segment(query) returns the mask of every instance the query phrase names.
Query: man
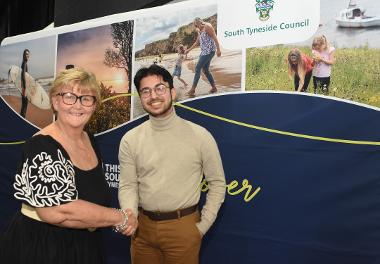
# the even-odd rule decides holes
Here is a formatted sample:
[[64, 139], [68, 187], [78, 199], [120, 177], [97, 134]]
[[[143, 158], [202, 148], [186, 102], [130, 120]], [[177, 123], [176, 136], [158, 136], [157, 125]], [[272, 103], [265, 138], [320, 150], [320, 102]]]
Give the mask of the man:
[[[134, 83], [139, 94], [143, 108], [149, 113], [149, 120], [126, 133], [120, 142], [119, 156], [120, 168], [119, 201], [122, 208], [132, 208], [133, 213], [132, 218], [138, 217], [138, 230], [137, 224], [130, 229], [136, 231], [132, 238], [131, 247], [132, 264], [177, 263], [198, 263], [201, 240], [214, 221], [225, 195], [225, 179], [221, 160], [215, 140], [206, 129], [177, 116], [172, 103], [176, 95], [171, 74], [165, 69], [157, 65], [152, 65], [148, 68], [143, 68], [138, 71], [134, 79]], [[206, 201], [200, 214], [197, 207], [200, 196], [200, 185], [203, 175], [208, 182], [209, 189]]]

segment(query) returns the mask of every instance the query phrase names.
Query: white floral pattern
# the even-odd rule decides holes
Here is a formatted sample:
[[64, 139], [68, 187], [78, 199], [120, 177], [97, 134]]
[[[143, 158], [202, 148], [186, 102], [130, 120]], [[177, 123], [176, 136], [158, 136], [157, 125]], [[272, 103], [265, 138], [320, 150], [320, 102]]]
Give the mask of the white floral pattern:
[[31, 159], [26, 159], [24, 163], [20, 174], [16, 174], [15, 179], [14, 187], [16, 191], [14, 195], [17, 199], [26, 201], [29, 204], [35, 207], [43, 207], [59, 205], [64, 202], [69, 202], [78, 199], [78, 194], [75, 183], [75, 174], [74, 167], [71, 161], [65, 158], [59, 148], [57, 151], [58, 160], [53, 161], [52, 156], [45, 152], [42, 152], [36, 155]]

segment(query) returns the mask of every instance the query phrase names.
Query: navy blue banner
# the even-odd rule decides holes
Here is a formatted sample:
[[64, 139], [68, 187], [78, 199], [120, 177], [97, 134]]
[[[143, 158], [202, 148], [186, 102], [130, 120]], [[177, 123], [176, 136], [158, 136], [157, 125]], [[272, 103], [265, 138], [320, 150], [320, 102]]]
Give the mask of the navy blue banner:
[[[203, 98], [186, 102], [176, 107], [178, 115], [205, 127], [213, 134], [219, 146], [227, 179], [227, 196], [216, 222], [204, 238], [201, 251], [201, 263], [309, 263], [335, 263], [353, 264], [380, 263], [380, 114], [378, 110], [338, 100], [302, 94], [272, 93], [242, 93]], [[21, 145], [11, 145], [0, 145], [1, 162], [0, 195], [0, 226], [4, 227], [19, 205], [12, 197], [12, 183]], [[113, 205], [117, 207], [118, 167], [117, 157], [119, 142], [123, 134], [148, 118], [144, 117], [110, 131], [96, 136], [102, 154], [107, 181], [114, 195]], [[0, 137], [2, 143], [26, 139], [37, 130], [21, 120], [2, 101], [0, 112], [2, 123]], [[129, 263], [129, 239], [105, 230], [108, 263]], [[207, 191], [207, 183], [202, 183], [202, 189]]]

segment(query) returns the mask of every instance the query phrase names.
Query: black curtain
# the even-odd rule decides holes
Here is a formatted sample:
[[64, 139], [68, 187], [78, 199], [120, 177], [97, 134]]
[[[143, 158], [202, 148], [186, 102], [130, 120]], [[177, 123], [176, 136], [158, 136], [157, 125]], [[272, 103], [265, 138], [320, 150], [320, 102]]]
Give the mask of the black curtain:
[[170, 2], [170, 0], [28, 0], [0, 0], [0, 41], [9, 36], [13, 36], [43, 29], [54, 21], [55, 27], [113, 14], [163, 5]]
[[54, 21], [56, 27], [60, 26], [100, 17], [120, 13], [141, 9], [158, 6], [165, 4], [172, 0], [55, 0], [55, 17]]
[[0, 40], [2, 41], [5, 37], [18, 35], [43, 29], [44, 28], [54, 21], [54, 14], [55, 0], [38, 0], [34, 1], [16, 0], [0, 0]]

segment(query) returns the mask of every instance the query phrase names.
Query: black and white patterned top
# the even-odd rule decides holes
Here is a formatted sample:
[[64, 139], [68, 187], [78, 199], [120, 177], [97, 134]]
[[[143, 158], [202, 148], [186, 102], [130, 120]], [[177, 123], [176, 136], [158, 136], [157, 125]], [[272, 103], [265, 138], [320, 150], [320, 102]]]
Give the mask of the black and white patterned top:
[[[98, 151], [94, 148], [99, 161], [97, 166], [90, 170], [82, 170], [74, 166], [67, 153], [59, 142], [47, 135], [36, 135], [28, 140], [23, 147], [23, 156], [15, 177], [15, 181], [13, 185], [15, 190], [14, 196], [22, 202], [34, 207], [45, 207], [58, 205], [81, 199], [103, 205], [107, 205], [109, 201], [109, 192], [102, 168]], [[93, 147], [94, 147], [93, 137], [90, 137]]]

